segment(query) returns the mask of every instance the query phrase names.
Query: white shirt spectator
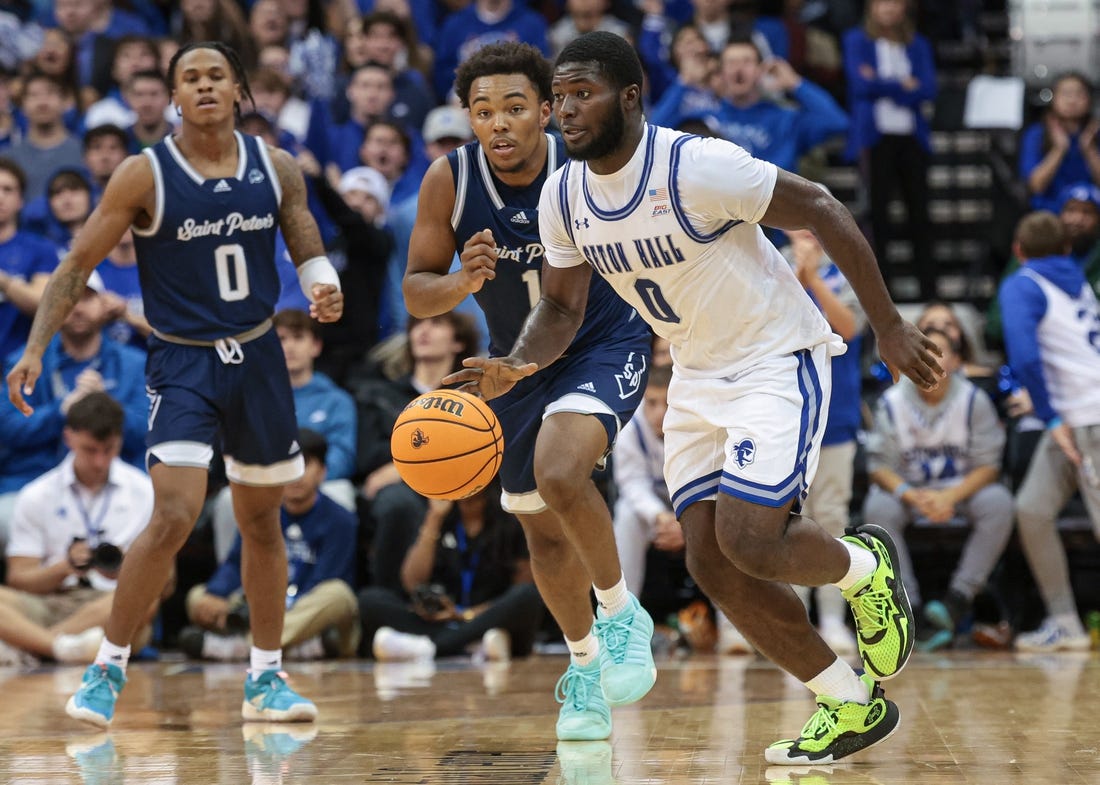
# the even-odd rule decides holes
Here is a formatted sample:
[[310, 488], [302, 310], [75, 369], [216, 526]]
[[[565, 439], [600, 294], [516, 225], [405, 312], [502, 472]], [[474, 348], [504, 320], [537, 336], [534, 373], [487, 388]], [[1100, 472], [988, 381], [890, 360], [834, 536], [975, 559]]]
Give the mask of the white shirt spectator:
[[[74, 537], [85, 538], [93, 548], [100, 543], [113, 543], [125, 553], [148, 523], [153, 510], [153, 486], [147, 475], [117, 458], [111, 463], [108, 483], [95, 494], [77, 482], [73, 467], [73, 457], [71, 452], [59, 465], [23, 488], [16, 499], [6, 556], [38, 558], [44, 566], [65, 560]], [[113, 590], [116, 581], [90, 569], [86, 575], [93, 588], [105, 591]], [[74, 575], [65, 580], [63, 589], [76, 585], [79, 579]]]

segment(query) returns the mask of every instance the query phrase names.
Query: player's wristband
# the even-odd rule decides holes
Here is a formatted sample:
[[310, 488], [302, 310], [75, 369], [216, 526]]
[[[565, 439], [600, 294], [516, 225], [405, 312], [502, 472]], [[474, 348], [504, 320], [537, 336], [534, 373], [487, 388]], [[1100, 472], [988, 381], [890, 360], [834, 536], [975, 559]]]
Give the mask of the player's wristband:
[[340, 292], [341, 288], [340, 281], [336, 270], [326, 256], [316, 256], [302, 263], [297, 269], [301, 289], [308, 299], [313, 302], [312, 287], [317, 284], [332, 285]]
[[902, 482], [895, 488], [893, 492], [893, 496], [898, 499], [901, 500], [905, 493], [913, 487], [908, 482]]

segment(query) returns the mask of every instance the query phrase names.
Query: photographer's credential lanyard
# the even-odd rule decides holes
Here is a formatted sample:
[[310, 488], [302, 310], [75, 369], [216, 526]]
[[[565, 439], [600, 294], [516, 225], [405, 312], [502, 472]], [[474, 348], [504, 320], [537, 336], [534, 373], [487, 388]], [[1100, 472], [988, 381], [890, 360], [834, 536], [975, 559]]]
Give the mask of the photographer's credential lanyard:
[[101, 526], [109, 509], [113, 486], [108, 483], [103, 493], [104, 499], [98, 514], [93, 523], [89, 509], [85, 507], [81, 495], [74, 486], [70, 486], [70, 490], [74, 498], [77, 508], [81, 515], [87, 532], [87, 540], [90, 547], [96, 547], [99, 543], [99, 536], [103, 530]]
[[463, 567], [461, 573], [462, 592], [460, 600], [460, 608], [468, 608], [475, 575], [480, 556], [480, 551], [476, 551], [467, 559], [468, 542], [464, 526], [460, 520], [457, 524], [455, 532], [457, 549], [462, 558]]

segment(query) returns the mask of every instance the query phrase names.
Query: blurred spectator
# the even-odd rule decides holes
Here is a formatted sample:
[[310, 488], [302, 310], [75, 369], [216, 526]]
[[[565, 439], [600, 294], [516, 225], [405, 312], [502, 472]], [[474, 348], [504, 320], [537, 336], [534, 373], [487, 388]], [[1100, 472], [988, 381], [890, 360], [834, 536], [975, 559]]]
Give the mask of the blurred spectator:
[[663, 470], [664, 460], [664, 443], [663, 420], [668, 407], [668, 387], [672, 377], [671, 365], [651, 368], [640, 409], [624, 427], [615, 444], [612, 463], [614, 482], [617, 493], [613, 517], [615, 540], [627, 588], [635, 596], [642, 599], [646, 573], [646, 556], [650, 547], [669, 553], [682, 555], [684, 547], [683, 532], [672, 508]]
[[924, 332], [939, 348], [946, 379], [932, 390], [921, 390], [905, 377], [886, 391], [877, 405], [874, 429], [868, 440], [868, 474], [873, 485], [864, 503], [864, 519], [882, 526], [894, 537], [900, 569], [913, 606], [922, 606], [920, 588], [905, 542], [904, 529], [918, 519], [930, 525], [945, 525], [958, 516], [966, 518], [971, 530], [943, 600], [928, 603], [924, 608], [925, 629], [918, 634], [926, 649], [938, 648], [951, 643], [958, 625], [969, 613], [974, 598], [984, 587], [1012, 533], [1013, 509], [1011, 493], [998, 480], [1005, 435], [991, 400], [960, 373], [959, 346], [946, 333], [930, 328]]
[[58, 263], [57, 252], [48, 241], [36, 235], [19, 229], [19, 215], [24, 203], [25, 178], [22, 169], [9, 158], [0, 157], [0, 357], [6, 357], [24, 343], [29, 333], [31, 321], [49, 276]]
[[45, 193], [47, 177], [62, 167], [79, 167], [81, 163], [81, 143], [65, 126], [62, 120], [66, 93], [63, 85], [54, 77], [35, 72], [26, 78], [20, 103], [28, 123], [25, 135], [7, 149], [6, 154], [22, 168], [26, 176], [25, 200], [30, 201]]
[[421, 156], [413, 157], [412, 141], [407, 131], [399, 124], [392, 121], [383, 120], [374, 122], [368, 129], [358, 152], [360, 162], [380, 172], [391, 186], [390, 200], [395, 203], [417, 194], [428, 164]]
[[249, 80], [255, 111], [274, 123], [275, 137], [280, 142], [275, 145], [293, 149], [296, 144], [305, 140], [309, 127], [311, 110], [307, 102], [293, 95], [291, 89], [290, 77], [281, 72], [269, 67], [261, 67], [250, 74]]
[[329, 218], [341, 229], [347, 263], [340, 273], [341, 286], [347, 305], [345, 315], [339, 322], [323, 327], [327, 347], [322, 361], [340, 383], [344, 382], [351, 367], [362, 360], [365, 350], [378, 342], [380, 301], [384, 294], [388, 260], [393, 246], [393, 239], [384, 229], [390, 197], [390, 185], [382, 174], [368, 167], [355, 167], [344, 173], [339, 181], [338, 192], [321, 173], [319, 166], [307, 151], [298, 156], [304, 173], [314, 183], [320, 200]]
[[[153, 507], [152, 483], [146, 474], [120, 460], [124, 414], [118, 403], [104, 393], [91, 393], [72, 406], [65, 420], [63, 438], [68, 451], [61, 463], [28, 484], [18, 493], [12, 518], [11, 537], [7, 545], [9, 588], [0, 588], [0, 664], [12, 665], [11, 648], [66, 663], [84, 663], [96, 655], [110, 610], [119, 565], [130, 546], [149, 521]], [[147, 617], [151, 621], [157, 610], [154, 604]], [[143, 629], [138, 638], [148, 638], [148, 631]]]
[[[24, 62], [24, 70], [27, 74], [39, 72], [55, 77], [64, 86], [66, 95], [66, 126], [74, 131], [79, 121], [77, 102], [80, 92], [76, 74], [76, 51], [71, 38], [64, 30], [57, 28], [49, 28], [44, 31], [41, 45], [31, 59]], [[22, 93], [21, 83], [16, 93]]]
[[67, 251], [75, 235], [84, 225], [93, 209], [91, 187], [82, 169], [63, 168], [52, 175], [48, 180], [46, 194], [48, 205], [49, 218], [43, 234], [55, 244], [59, 257]]
[[479, 341], [478, 332], [471, 318], [453, 311], [427, 319], [409, 318], [406, 334], [406, 352], [411, 364], [411, 372], [394, 380], [375, 377], [361, 379], [354, 387], [360, 426], [358, 441], [359, 476], [365, 476], [361, 494], [369, 504], [369, 517], [375, 529], [370, 557], [370, 572], [373, 585], [400, 591], [399, 558], [395, 562], [394, 552], [403, 553], [402, 543], [409, 544], [427, 509], [427, 500], [408, 487], [401, 479], [392, 460], [390, 449], [390, 436], [397, 417], [409, 401], [424, 393], [440, 388], [444, 377], [460, 368], [462, 359], [474, 353]]
[[650, 94], [654, 105], [646, 118], [654, 124], [675, 127], [685, 118], [717, 115], [719, 108], [719, 99], [715, 91], [718, 84], [718, 58], [710, 49], [704, 38], [694, 26], [686, 25], [676, 32], [666, 54], [663, 49], [654, 51], [652, 47], [656, 42], [656, 36], [643, 28], [639, 41], [639, 51], [648, 57], [646, 61], [649, 76]]
[[789, 54], [787, 58], [796, 71], [827, 90], [839, 100], [843, 100], [844, 84], [842, 59], [838, 40], [832, 33], [810, 24], [808, 18], [819, 10], [824, 11], [820, 4], [798, 0], [784, 0], [782, 21], [789, 43]]
[[874, 244], [880, 265], [885, 270], [888, 243], [892, 236], [889, 208], [896, 186], [900, 191], [909, 217], [904, 225], [912, 250], [912, 267], [918, 279], [920, 300], [932, 300], [937, 296], [936, 271], [928, 207], [929, 193], [927, 180], [931, 133], [921, 108], [936, 96], [936, 76], [932, 45], [915, 31], [907, 13], [907, 0], [870, 0], [864, 25], [847, 32], [844, 37], [844, 61], [849, 93], [849, 110], [852, 116], [847, 151], [850, 160], [859, 160], [869, 197]]
[[490, 660], [505, 660], [530, 654], [543, 614], [543, 605], [532, 579], [525, 539], [517, 519], [501, 510], [499, 485], [494, 483], [470, 497], [456, 502], [433, 499], [412, 538], [394, 546], [383, 558], [400, 563], [401, 591], [376, 586], [364, 589], [358, 594], [365, 645], [377, 660], [411, 660], [460, 655], [480, 642], [480, 655]]
[[329, 141], [329, 148], [332, 159], [342, 172], [361, 164], [359, 149], [364, 142], [368, 128], [377, 121], [391, 119], [390, 112], [395, 99], [393, 77], [387, 67], [374, 63], [367, 63], [356, 68], [350, 76], [345, 93], [349, 108], [348, 121], [331, 129]]
[[288, 18], [288, 27], [290, 43], [289, 70], [302, 89], [307, 98], [328, 101], [333, 97], [335, 90], [338, 50], [337, 41], [327, 32], [325, 0], [282, 0], [282, 9]]
[[[1059, 215], [1070, 247], [1069, 255], [1080, 267], [1094, 292], [1100, 297], [1100, 188], [1086, 181], [1066, 187], [1059, 198]], [[986, 335], [998, 344], [1003, 340], [1002, 315], [999, 298], [994, 297], [987, 310]], [[1002, 281], [1019, 269], [1020, 261], [1013, 255], [1006, 265], [1002, 275]]]
[[1052, 84], [1053, 96], [1042, 120], [1026, 127], [1020, 141], [1019, 170], [1031, 196], [1031, 206], [1035, 209], [1059, 210], [1058, 197], [1067, 186], [1078, 183], [1100, 184], [1100, 146], [1097, 139], [1100, 122], [1092, 116], [1092, 84], [1082, 73], [1072, 72], [1059, 75]]
[[[298, 440], [305, 463], [304, 475], [284, 487], [280, 518], [287, 559], [287, 594], [281, 646], [291, 658], [308, 659], [354, 656], [359, 644], [358, 608], [352, 588], [354, 584], [357, 522], [353, 515], [320, 491], [325, 478], [327, 458], [325, 437], [313, 430], [302, 429]], [[186, 628], [180, 634], [180, 647], [191, 657], [224, 660], [247, 660], [249, 652], [247, 599], [242, 588], [241, 539], [237, 534], [230, 550], [209, 580], [190, 589], [186, 600], [188, 620], [196, 627]]]
[[122, 90], [136, 73], [157, 70], [159, 66], [159, 52], [152, 39], [140, 36], [124, 36], [115, 42], [110, 64], [109, 81], [102, 89], [103, 97], [87, 109], [84, 116], [84, 128], [94, 128], [105, 123], [126, 127], [135, 123], [136, 117], [123, 95]]
[[257, 51], [262, 51], [266, 46], [271, 45], [285, 46], [288, 40], [289, 32], [289, 25], [287, 17], [283, 12], [280, 0], [256, 0], [251, 6], [249, 13], [249, 29]]
[[170, 89], [165, 77], [159, 71], [143, 71], [133, 75], [124, 89], [125, 100], [134, 113], [135, 121], [127, 130], [130, 139], [129, 146], [130, 153], [138, 153], [143, 149], [156, 143], [172, 132], [173, 127], [166, 117], [170, 102]]
[[[83, 294], [61, 326], [58, 334], [48, 345], [42, 360], [42, 372], [38, 383], [27, 399], [35, 412], [27, 417], [13, 407], [0, 407], [0, 433], [5, 434], [0, 449], [0, 494], [12, 494], [24, 485], [56, 464], [62, 450], [61, 440], [65, 417], [74, 403], [94, 392], [107, 392], [120, 403], [125, 413], [121, 454], [124, 461], [139, 467], [144, 467], [146, 421], [149, 407], [144, 382], [145, 353], [105, 338], [102, 328], [104, 317], [103, 282], [94, 271]], [[21, 356], [23, 348], [18, 346], [5, 360], [4, 376]], [[3, 517], [4, 498], [0, 495], [0, 517]]]
[[22, 129], [16, 124], [16, 111], [12, 99], [11, 87], [13, 80], [13, 74], [9, 71], [0, 66], [0, 155], [22, 134]]
[[234, 49], [247, 70], [255, 65], [257, 52], [240, 5], [234, 0], [181, 0], [174, 18], [173, 29], [180, 44], [204, 41], [221, 41]]
[[111, 176], [128, 154], [128, 138], [126, 133], [121, 127], [107, 124], [91, 128], [85, 132], [82, 142], [83, 150], [83, 164], [92, 181], [93, 201], [97, 202]]
[[[376, 11], [362, 18], [351, 18], [346, 25], [343, 45], [344, 65], [352, 76], [358, 68], [368, 63], [374, 63], [384, 67], [391, 73], [394, 98], [390, 107], [390, 115], [412, 129], [421, 128], [427, 113], [437, 104], [433, 92], [421, 70], [416, 34], [409, 21], [389, 11]], [[337, 118], [347, 114], [347, 90], [338, 90], [334, 111]]]
[[113, 40], [126, 35], [146, 36], [150, 33], [147, 25], [139, 16], [115, 7], [110, 0], [54, 0], [52, 14], [47, 11], [43, 19], [47, 27], [59, 26], [76, 44], [76, 54], [75, 58], [78, 84], [83, 88], [92, 84], [94, 63], [97, 47], [101, 42], [108, 44]]
[[142, 350], [146, 348], [146, 339], [153, 331], [145, 317], [136, 253], [132, 233], [127, 229], [116, 246], [96, 269], [104, 283], [105, 292], [101, 295], [104, 301], [107, 336], [121, 344], [128, 344]]
[[1022, 266], [1000, 285], [1001, 307], [1013, 317], [1004, 322], [1006, 355], [1017, 380], [1028, 390], [1036, 416], [1047, 425], [1016, 498], [1020, 542], [1045, 605], [1047, 617], [1037, 630], [1017, 636], [1016, 649], [1031, 651], [1087, 650], [1091, 643], [1078, 615], [1056, 517], [1075, 491], [1079, 491], [1098, 539], [1100, 535], [1100, 314], [1097, 299], [1077, 263], [1066, 255], [1070, 247], [1061, 221], [1049, 211], [1040, 211], [1024, 217], [1016, 229], [1014, 251]]
[[961, 362], [960, 371], [968, 378], [976, 382], [992, 397], [993, 390], [979, 380], [992, 377], [994, 373], [993, 369], [978, 362], [973, 343], [977, 336], [971, 337], [964, 328], [953, 306], [945, 301], [933, 300], [925, 304], [914, 323], [923, 332], [930, 330], [939, 330], [947, 334], [955, 346]]
[[[826, 254], [816, 236], [806, 229], [786, 233], [790, 242], [784, 251], [801, 284], [828, 321], [830, 326], [846, 343], [848, 351], [831, 359], [832, 390], [817, 472], [802, 507], [802, 513], [816, 522], [834, 537], [842, 537], [849, 523], [849, 509], [851, 501], [858, 432], [861, 422], [861, 349], [867, 322], [865, 314], [850, 284], [838, 267]], [[848, 604], [835, 586], [828, 585], [815, 588], [795, 587], [807, 606], [812, 592], [816, 604], [818, 627], [823, 639], [838, 655], [856, 654], [856, 640], [846, 623], [849, 613]]]
[[475, 0], [466, 7], [449, 15], [441, 25], [434, 67], [434, 85], [437, 96], [445, 98], [451, 94], [457, 66], [466, 60], [472, 53], [488, 43], [506, 40], [524, 41], [540, 49], [544, 55], [550, 55], [547, 40], [548, 27], [545, 18], [522, 3], [511, 0]]
[[550, 55], [554, 59], [567, 44], [582, 34], [598, 30], [613, 33], [629, 40], [633, 39], [629, 25], [611, 14], [609, 0], [565, 0], [565, 13], [551, 28], [549, 33]]
[[[322, 349], [320, 324], [303, 311], [290, 310], [277, 313], [273, 318], [274, 327], [282, 344], [294, 398], [298, 428], [314, 431], [325, 440], [325, 476], [322, 490], [326, 496], [348, 510], [355, 510], [355, 490], [350, 481], [356, 465], [357, 416], [354, 401], [349, 393], [339, 387], [325, 374], [315, 371], [314, 364]], [[224, 559], [233, 542], [237, 527], [229, 488], [224, 488], [216, 498], [213, 516], [215, 551], [219, 560]]]

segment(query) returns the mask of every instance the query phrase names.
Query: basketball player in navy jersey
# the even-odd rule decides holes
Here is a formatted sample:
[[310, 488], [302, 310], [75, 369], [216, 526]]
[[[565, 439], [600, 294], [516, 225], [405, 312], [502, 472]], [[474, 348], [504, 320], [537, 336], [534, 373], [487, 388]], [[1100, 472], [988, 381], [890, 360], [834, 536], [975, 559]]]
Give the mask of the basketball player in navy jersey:
[[[501, 474], [504, 507], [518, 516], [525, 528], [536, 585], [565, 635], [572, 659], [556, 690], [561, 706], [556, 733], [562, 741], [608, 739], [611, 729], [609, 706], [639, 701], [653, 685], [656, 675], [650, 650], [653, 622], [626, 588], [615, 546], [610, 515], [590, 476], [640, 402], [648, 373], [650, 336], [641, 319], [604, 284], [592, 286], [585, 319], [565, 358], [492, 403], [503, 427], [505, 451]], [[485, 46], [457, 69], [456, 92], [468, 110], [477, 140], [434, 162], [425, 177], [410, 246], [404, 290], [408, 312], [422, 319], [449, 311], [472, 292], [486, 316], [494, 356], [509, 352], [530, 309], [539, 301], [543, 250], [539, 237], [538, 200], [543, 181], [566, 160], [560, 141], [544, 132], [550, 118], [550, 64], [531, 45], [508, 42]], [[589, 585], [594, 586], [599, 608], [593, 624]], [[461, 268], [449, 274], [455, 250], [460, 252]]]
[[146, 316], [153, 327], [146, 372], [150, 400], [147, 462], [156, 495], [152, 518], [125, 558], [101, 650], [66, 708], [70, 716], [104, 728], [110, 724], [135, 634], [172, 574], [175, 556], [192, 529], [205, 499], [208, 471], [216, 440], [220, 440], [244, 546], [242, 570], [250, 608], [253, 646], [241, 715], [248, 720], [287, 721], [315, 719], [317, 707], [288, 687], [281, 669], [280, 642], [287, 587], [287, 562], [278, 519], [283, 485], [303, 475], [292, 395], [281, 346], [270, 320], [280, 288], [274, 253], [276, 232], [281, 228], [315, 318], [326, 323], [340, 318], [343, 306], [337, 274], [326, 258], [316, 224], [307, 208], [304, 181], [291, 157], [233, 129], [240, 102], [251, 95], [238, 55], [218, 41], [186, 45], [172, 58], [168, 74], [181, 123], [179, 132], [123, 162], [111, 178], [100, 203], [47, 285], [24, 354], [7, 377], [10, 401], [27, 415], [31, 411], [24, 399], [39, 379], [43, 351], [80, 295], [90, 273], [131, 226], [134, 231]]

